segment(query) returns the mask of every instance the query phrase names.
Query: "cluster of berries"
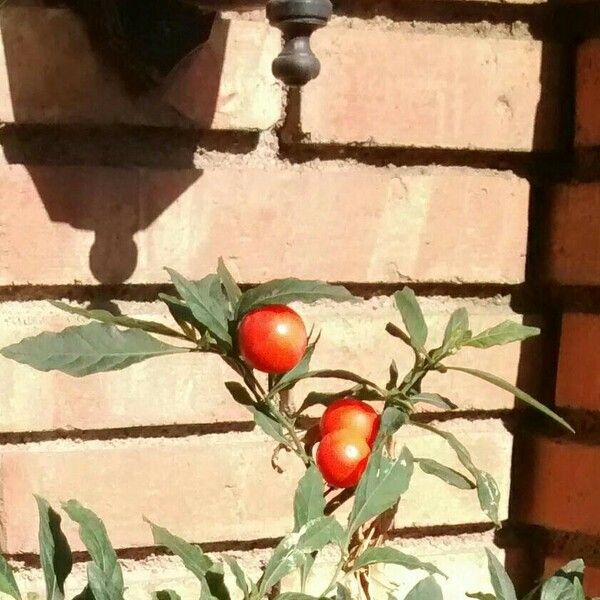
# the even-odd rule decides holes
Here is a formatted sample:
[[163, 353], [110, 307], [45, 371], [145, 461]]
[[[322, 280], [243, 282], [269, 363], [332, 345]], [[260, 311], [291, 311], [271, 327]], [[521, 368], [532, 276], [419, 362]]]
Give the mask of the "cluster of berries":
[[[370, 405], [358, 399], [346, 397], [335, 401], [325, 410], [320, 422], [321, 439], [316, 451], [316, 463], [326, 482], [333, 487], [344, 488], [355, 487], [366, 467], [371, 450], [379, 431], [380, 417]], [[284, 305], [271, 305], [258, 308], [246, 314], [240, 324], [238, 331], [238, 345], [241, 356], [250, 367], [272, 375], [288, 372], [300, 362], [307, 348], [308, 338], [303, 320], [294, 310]]]

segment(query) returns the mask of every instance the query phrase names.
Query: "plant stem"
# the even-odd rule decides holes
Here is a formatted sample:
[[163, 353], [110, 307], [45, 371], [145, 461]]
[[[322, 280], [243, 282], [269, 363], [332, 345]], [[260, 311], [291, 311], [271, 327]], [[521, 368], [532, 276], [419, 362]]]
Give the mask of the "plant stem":
[[311, 459], [306, 452], [302, 443], [297, 434], [294, 423], [282, 412], [275, 402], [267, 396], [265, 399], [272, 413], [277, 419], [282, 426], [289, 434], [295, 446], [293, 449], [298, 455], [307, 467], [312, 463]]

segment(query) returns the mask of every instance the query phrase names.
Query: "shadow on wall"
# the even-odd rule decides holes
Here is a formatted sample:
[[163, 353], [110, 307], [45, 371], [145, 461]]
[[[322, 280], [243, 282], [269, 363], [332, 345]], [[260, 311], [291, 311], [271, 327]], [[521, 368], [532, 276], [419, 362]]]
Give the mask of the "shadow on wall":
[[[527, 317], [524, 323], [543, 328], [540, 347], [526, 341], [522, 348], [517, 385], [529, 392], [546, 405], [554, 407], [560, 328], [560, 317], [550, 298], [541, 296], [536, 290], [544, 290], [548, 282], [548, 256], [550, 204], [547, 200], [549, 190], [555, 180], [566, 177], [571, 166], [566, 158], [572, 150], [574, 130], [574, 62], [571, 47], [566, 43], [543, 42], [540, 71], [541, 96], [536, 113], [533, 143], [534, 152], [555, 152], [555, 158], [541, 155], [535, 167], [531, 185], [529, 231], [525, 286], [534, 291], [533, 304], [543, 316], [542, 322], [536, 322], [536, 317]], [[546, 543], [543, 535], [536, 529], [523, 522], [521, 515], [532, 512], [528, 509], [537, 501], [531, 473], [543, 467], [532, 463], [531, 438], [533, 432], [566, 433], [562, 429], [537, 411], [524, 410], [526, 424], [515, 429], [513, 446], [509, 519], [512, 525], [507, 532], [500, 531], [497, 535], [497, 543], [506, 550], [506, 568], [514, 582], [519, 596], [525, 594], [545, 575]], [[528, 381], [535, 381], [537, 385], [533, 389]]]
[[[95, 240], [90, 250], [89, 264], [92, 273], [99, 283], [114, 284], [128, 281], [137, 266], [137, 250], [133, 236], [153, 223], [203, 172], [192, 169], [196, 144], [189, 141], [194, 135], [192, 127], [210, 128], [216, 109], [228, 36], [228, 22], [219, 20], [213, 25], [214, 15], [196, 15], [196, 38], [181, 41], [181, 20], [169, 20], [168, 5], [183, 5], [176, 0], [159, 0], [148, 7], [147, 0], [142, 0], [142, 30], [147, 32], [149, 21], [154, 23], [155, 32], [142, 36], [131, 11], [123, 16], [123, 21], [134, 34], [134, 54], [129, 62], [124, 59], [122, 41], [116, 36], [107, 44], [100, 43], [102, 31], [92, 26], [89, 34], [80, 17], [67, 8], [48, 8], [37, 6], [7, 6], [0, 13], [8, 92], [0, 118], [3, 122], [32, 126], [38, 136], [43, 136], [44, 126], [64, 126], [60, 129], [48, 128], [44, 140], [45, 145], [78, 144], [90, 146], [87, 136], [114, 144], [133, 126], [133, 137], [175, 127], [175, 135], [163, 135], [166, 140], [182, 135], [187, 141], [177, 146], [178, 164], [191, 170], [150, 199], [146, 198], [143, 169], [45, 168], [41, 166], [27, 167], [50, 221], [70, 224], [75, 229], [94, 231]], [[166, 76], [170, 72], [165, 88], [174, 94], [180, 86], [183, 92], [177, 100], [193, 113], [194, 123], [180, 115], [160, 97], [157, 91], [142, 91], [142, 86]], [[22, 149], [29, 142], [22, 140], [32, 132], [31, 126], [25, 130], [15, 129], [17, 138], [12, 152], [10, 142], [4, 148], [8, 162], [23, 162]], [[70, 0], [75, 4], [86, 5], [91, 13], [114, 0]], [[160, 41], [176, 40], [178, 46], [158, 53], [155, 46]], [[134, 8], [141, 0], [116, 1]], [[78, 164], [77, 149], [70, 148], [68, 154]], [[210, 36], [209, 42], [193, 51], [188, 50]], [[131, 64], [137, 66], [138, 80], [132, 75]], [[170, 69], [185, 53], [185, 57], [174, 71]], [[191, 29], [189, 17], [184, 26]], [[118, 73], [115, 63], [124, 67]], [[61, 152], [53, 148], [54, 157]]]

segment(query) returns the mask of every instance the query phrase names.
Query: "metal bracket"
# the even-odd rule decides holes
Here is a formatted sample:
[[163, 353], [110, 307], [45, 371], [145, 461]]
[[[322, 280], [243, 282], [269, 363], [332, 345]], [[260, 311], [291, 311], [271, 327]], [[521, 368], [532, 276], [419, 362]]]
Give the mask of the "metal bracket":
[[284, 47], [281, 53], [273, 62], [273, 74], [287, 85], [292, 86], [302, 86], [318, 76], [321, 69], [320, 62], [312, 50], [310, 44], [311, 35], [318, 29], [324, 27], [332, 16], [333, 7], [330, 0], [268, 0], [266, 9], [268, 19], [273, 26], [277, 27], [283, 32], [284, 40]]

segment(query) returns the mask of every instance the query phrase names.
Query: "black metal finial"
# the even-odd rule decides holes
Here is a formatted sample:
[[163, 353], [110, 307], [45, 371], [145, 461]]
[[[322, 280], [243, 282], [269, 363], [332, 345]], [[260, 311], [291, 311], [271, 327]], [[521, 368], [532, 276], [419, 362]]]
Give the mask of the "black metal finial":
[[267, 15], [271, 24], [279, 28], [283, 32], [285, 44], [283, 50], [273, 63], [273, 74], [287, 85], [294, 86], [302, 86], [318, 76], [320, 72], [321, 65], [310, 46], [310, 36], [318, 29], [325, 26], [331, 17], [333, 8], [330, 0], [269, 0], [267, 4]]

